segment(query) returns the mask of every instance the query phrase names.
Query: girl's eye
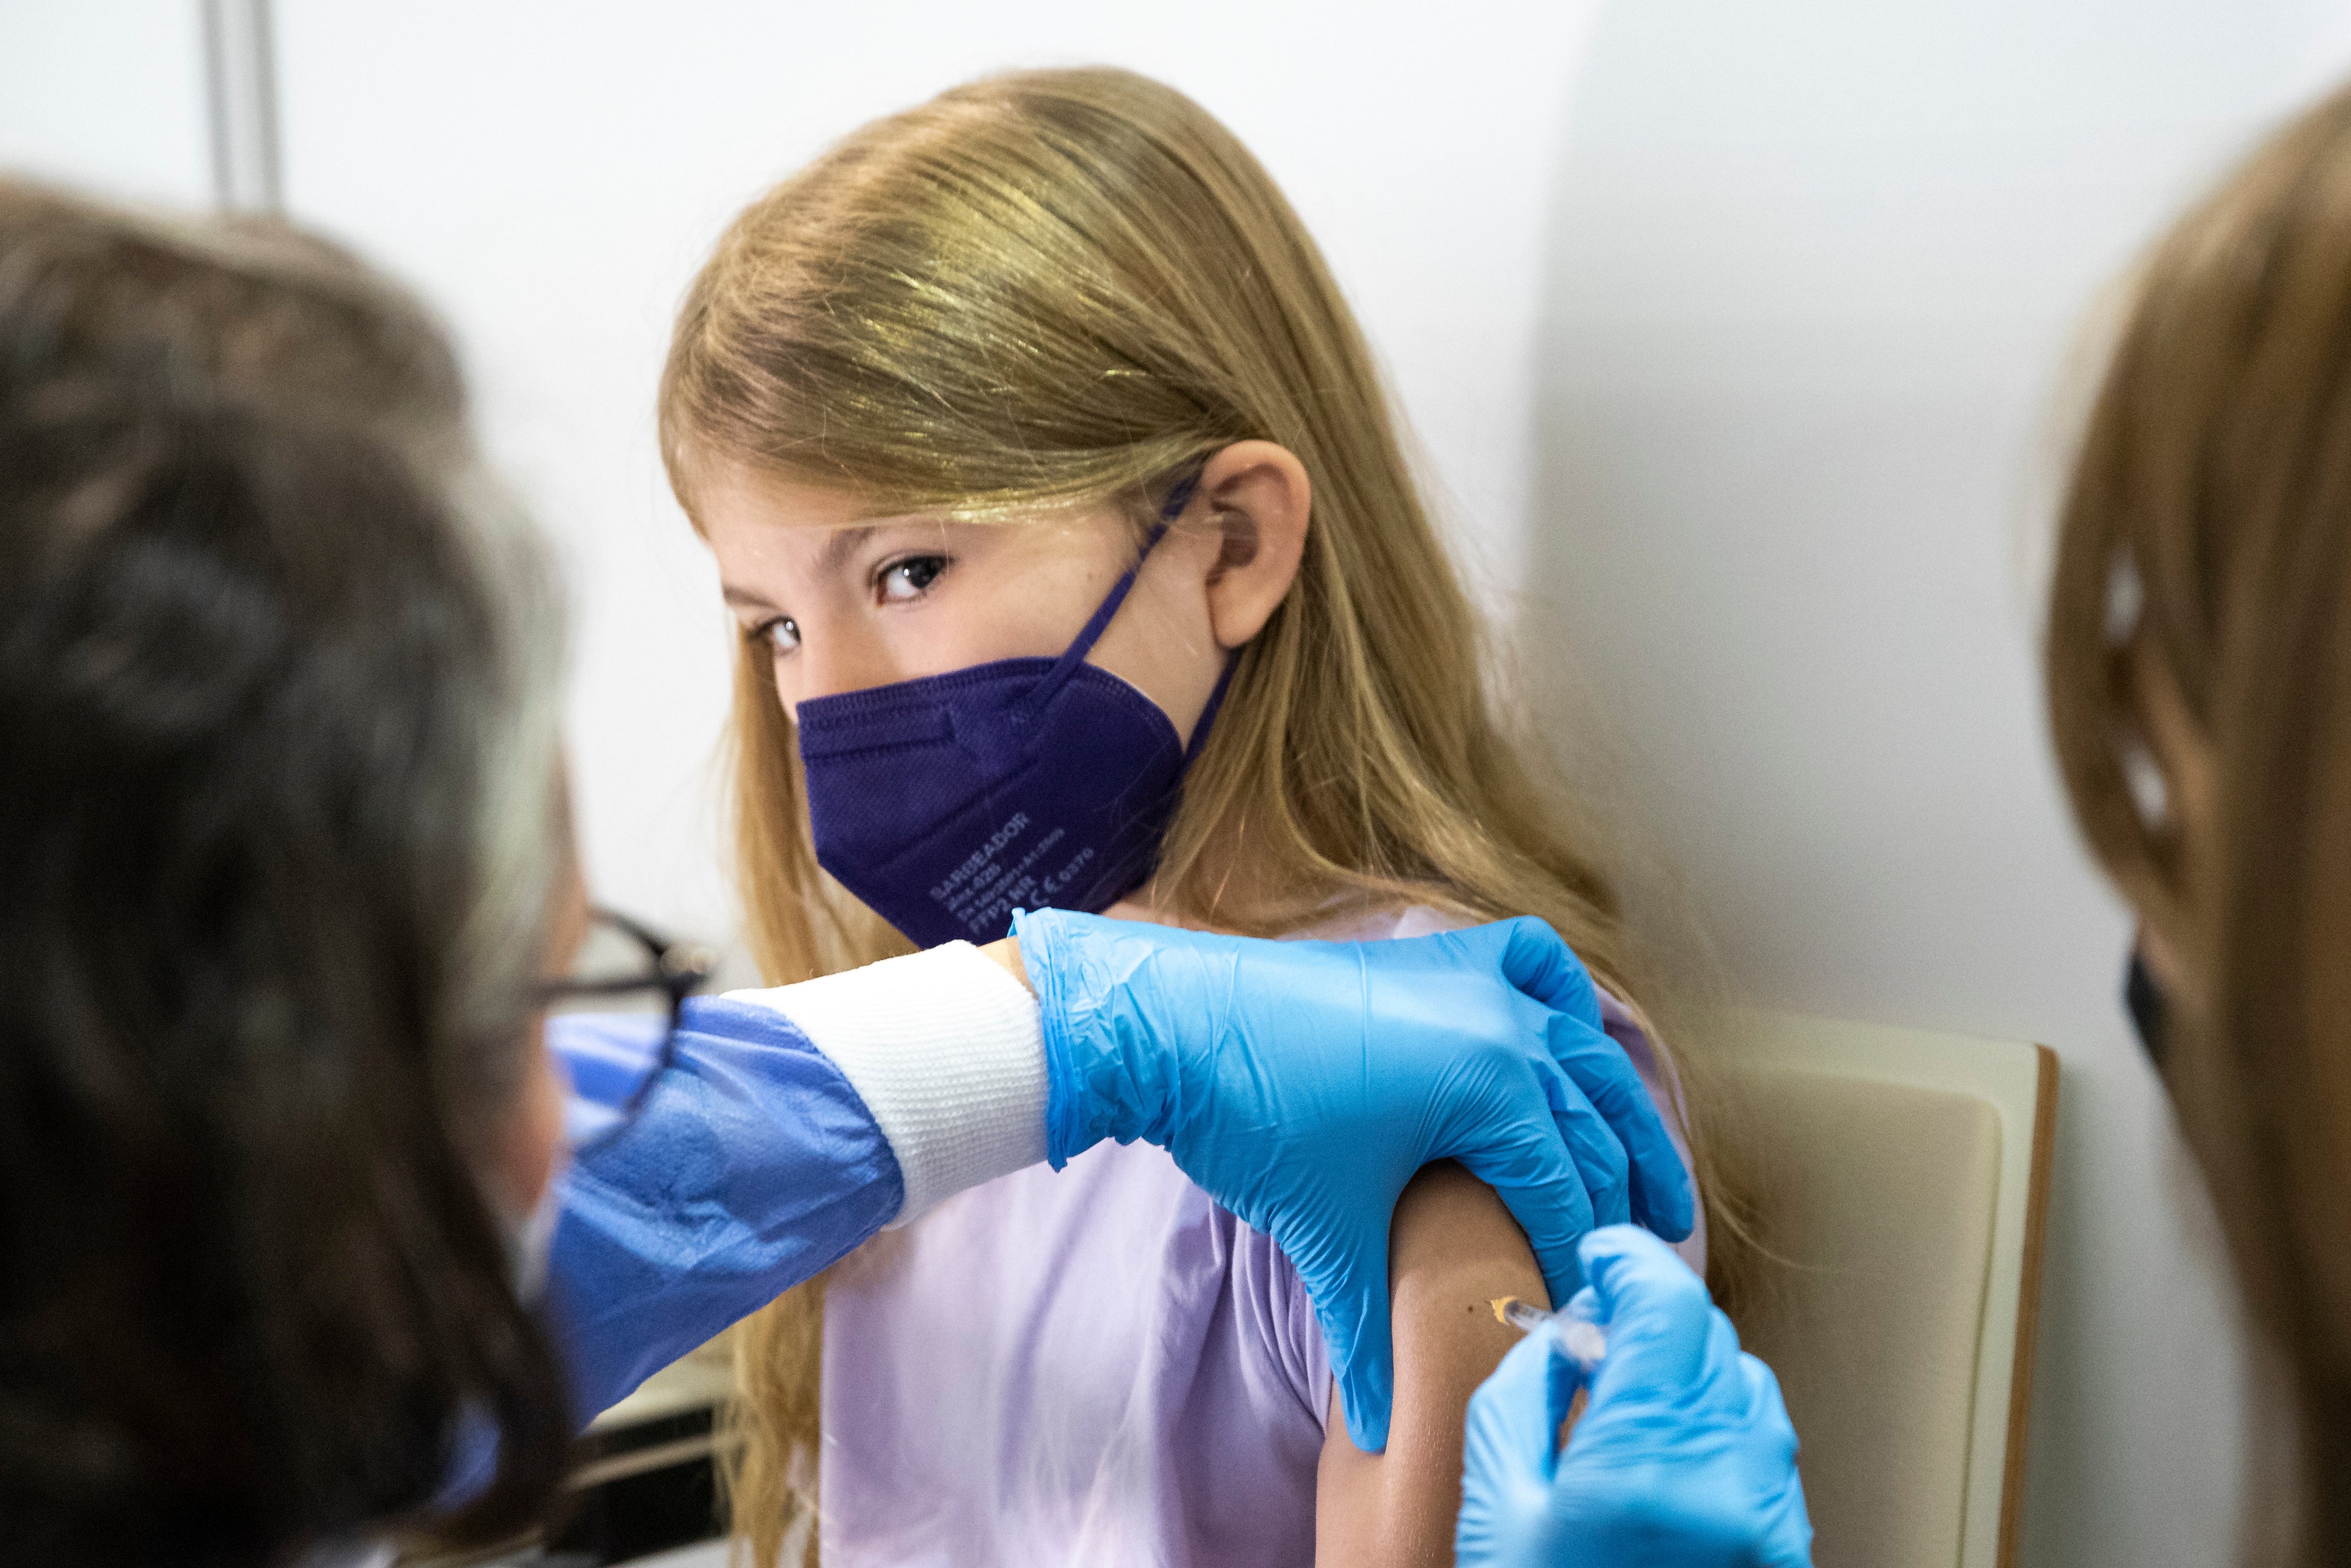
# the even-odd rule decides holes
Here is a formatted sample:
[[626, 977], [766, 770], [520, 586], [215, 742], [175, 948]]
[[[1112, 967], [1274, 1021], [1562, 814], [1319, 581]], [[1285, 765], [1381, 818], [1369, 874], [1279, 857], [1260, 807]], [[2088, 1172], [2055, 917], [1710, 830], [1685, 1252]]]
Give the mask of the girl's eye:
[[903, 602], [918, 598], [932, 586], [948, 566], [948, 557], [927, 555], [904, 559], [884, 568], [879, 576], [879, 591], [883, 601]]
[[778, 617], [761, 623], [750, 633], [755, 640], [764, 640], [769, 643], [773, 652], [778, 655], [797, 650], [800, 643], [800, 633], [796, 622], [788, 617]]

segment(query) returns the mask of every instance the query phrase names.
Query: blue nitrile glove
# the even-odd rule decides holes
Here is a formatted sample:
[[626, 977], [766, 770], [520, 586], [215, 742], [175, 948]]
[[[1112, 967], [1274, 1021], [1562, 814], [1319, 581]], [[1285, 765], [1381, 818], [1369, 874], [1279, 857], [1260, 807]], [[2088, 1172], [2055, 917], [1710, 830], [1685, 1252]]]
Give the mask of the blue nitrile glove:
[[1607, 1350], [1590, 1383], [1590, 1402], [1564, 1450], [1554, 1455], [1556, 1435], [1583, 1375], [1547, 1326], [1513, 1349], [1469, 1403], [1456, 1563], [1463, 1568], [1810, 1568], [1812, 1532], [1795, 1462], [1797, 1441], [1773, 1375], [1761, 1361], [1740, 1351], [1735, 1332], [1689, 1269], [1661, 1241], [1630, 1226], [1595, 1230], [1581, 1246], [1595, 1319], [1605, 1325]]
[[[1596, 1227], [1631, 1222], [1675, 1242], [1690, 1236], [1695, 1221], [1695, 1197], [1687, 1173], [1637, 1071], [1618, 1044], [1604, 1031], [1598, 990], [1581, 961], [1541, 922], [1528, 922], [1553, 944], [1559, 966], [1539, 984], [1520, 978], [1520, 987], [1562, 1015], [1551, 1022], [1548, 1042], [1552, 1056], [1598, 1113], [1598, 1118], [1562, 1117], [1560, 1125], [1592, 1197]], [[1553, 1281], [1553, 1300], [1565, 1300]]]
[[1687, 1234], [1692, 1208], [1687, 1176], [1628, 1060], [1598, 1031], [1598, 1004], [1588, 975], [1551, 928], [1532, 918], [1384, 943], [1266, 942], [1041, 910], [1015, 918], [1022, 960], [1040, 1001], [1048, 1069], [1047, 1155], [1056, 1166], [1103, 1137], [1160, 1144], [1211, 1197], [1280, 1245], [1315, 1302], [1354, 1442], [1368, 1451], [1385, 1447], [1393, 1382], [1388, 1295], [1388, 1227], [1397, 1195], [1424, 1164], [1450, 1156], [1496, 1189], [1522, 1227], [1557, 1300], [1581, 1281], [1574, 1244], [1596, 1223], [1627, 1217], [1629, 1166], [1643, 1211]]

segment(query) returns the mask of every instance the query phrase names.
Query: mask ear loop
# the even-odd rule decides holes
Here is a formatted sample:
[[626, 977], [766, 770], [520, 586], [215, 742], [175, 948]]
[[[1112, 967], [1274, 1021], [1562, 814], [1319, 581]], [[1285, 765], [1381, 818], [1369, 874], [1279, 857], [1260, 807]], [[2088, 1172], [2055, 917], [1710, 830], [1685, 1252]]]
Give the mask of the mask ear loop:
[[[1142, 565], [1196, 491], [1200, 474], [1196, 469], [1176, 486], [1162, 507], [1159, 520], [1144, 542], [1134, 565], [1126, 571], [1063, 654], [1010, 713], [1016, 721], [1024, 721], [1040, 710], [1074, 674], [1104, 632], [1134, 586]], [[1222, 693], [1221, 681], [1217, 699], [1212, 699], [1210, 714]], [[1205, 728], [1196, 727], [1196, 736]]]
[[1181, 768], [1186, 772], [1202, 749], [1206, 738], [1225, 698], [1238, 664], [1238, 650], [1227, 652], [1223, 669], [1208, 700], [1195, 726], [1182, 760]]

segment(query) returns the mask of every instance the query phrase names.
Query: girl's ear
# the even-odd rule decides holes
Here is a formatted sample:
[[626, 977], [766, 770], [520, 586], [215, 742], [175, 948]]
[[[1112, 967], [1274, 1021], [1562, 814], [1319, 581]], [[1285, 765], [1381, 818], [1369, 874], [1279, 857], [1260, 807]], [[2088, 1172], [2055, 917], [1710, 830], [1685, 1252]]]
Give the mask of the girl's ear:
[[1221, 547], [1206, 583], [1212, 632], [1217, 644], [1229, 652], [1254, 638], [1289, 591], [1300, 567], [1311, 507], [1311, 483], [1302, 465], [1290, 450], [1268, 441], [1236, 442], [1214, 455], [1204, 466], [1195, 497], [1186, 508], [1188, 521], [1215, 528]]

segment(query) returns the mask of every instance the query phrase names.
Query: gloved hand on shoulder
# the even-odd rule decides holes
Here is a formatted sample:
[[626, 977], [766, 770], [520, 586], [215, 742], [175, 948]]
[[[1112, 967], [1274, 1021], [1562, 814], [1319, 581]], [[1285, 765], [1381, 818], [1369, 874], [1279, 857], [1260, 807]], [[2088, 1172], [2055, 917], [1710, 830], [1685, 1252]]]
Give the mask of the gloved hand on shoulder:
[[1670, 1237], [1690, 1232], [1694, 1204], [1686, 1171], [1629, 1060], [1601, 1030], [1597, 995], [1585, 969], [1546, 924], [1526, 918], [1429, 936], [1363, 944], [1241, 939], [1050, 910], [1020, 914], [1014, 930], [1042, 1015], [1049, 1080], [1048, 1155], [1056, 1166], [1103, 1137], [1163, 1145], [1196, 1184], [1282, 1247], [1317, 1305], [1354, 1443], [1369, 1451], [1385, 1447], [1393, 1380], [1388, 1299], [1388, 1223], [1398, 1194], [1424, 1164], [1450, 1156], [1496, 1189], [1519, 1220], [1557, 1300], [1582, 1282], [1575, 1243], [1596, 1225], [1635, 1219]]

